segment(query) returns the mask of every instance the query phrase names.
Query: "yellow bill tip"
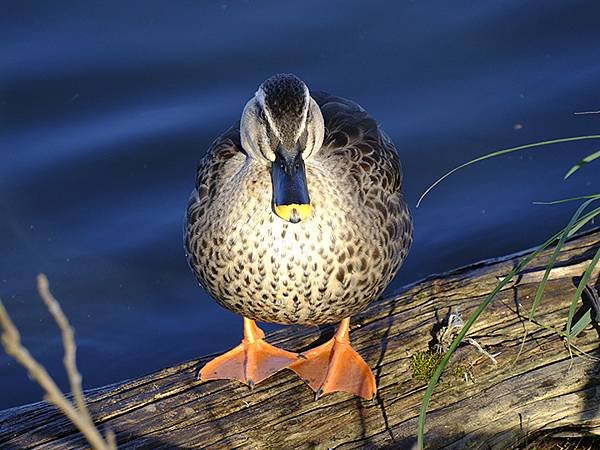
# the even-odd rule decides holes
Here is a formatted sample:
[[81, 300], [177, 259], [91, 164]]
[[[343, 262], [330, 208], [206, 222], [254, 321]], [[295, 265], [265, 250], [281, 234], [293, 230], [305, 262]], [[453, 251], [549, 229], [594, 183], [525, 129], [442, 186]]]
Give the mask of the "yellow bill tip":
[[289, 222], [296, 223], [304, 220], [308, 218], [312, 213], [312, 208], [310, 204], [291, 204], [287, 205], [276, 205], [274, 209], [276, 214], [281, 218]]

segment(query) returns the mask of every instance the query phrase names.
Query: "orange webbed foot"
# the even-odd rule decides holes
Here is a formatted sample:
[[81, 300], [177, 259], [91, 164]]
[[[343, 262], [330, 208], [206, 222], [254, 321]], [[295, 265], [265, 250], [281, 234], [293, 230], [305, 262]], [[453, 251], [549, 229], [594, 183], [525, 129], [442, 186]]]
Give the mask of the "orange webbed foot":
[[200, 371], [199, 376], [200, 380], [234, 379], [246, 384], [252, 389], [257, 384], [279, 371], [286, 368], [299, 359], [299, 355], [273, 346], [264, 341], [264, 333], [253, 320], [244, 318], [244, 339], [240, 345], [208, 362]]
[[317, 399], [326, 394], [339, 391], [350, 393], [368, 400], [372, 399], [376, 393], [376, 381], [372, 371], [361, 356], [351, 346], [348, 335], [349, 327], [349, 319], [344, 319], [334, 337], [324, 344], [308, 351], [303, 354], [304, 358], [298, 360], [288, 367], [295, 372], [315, 391]]

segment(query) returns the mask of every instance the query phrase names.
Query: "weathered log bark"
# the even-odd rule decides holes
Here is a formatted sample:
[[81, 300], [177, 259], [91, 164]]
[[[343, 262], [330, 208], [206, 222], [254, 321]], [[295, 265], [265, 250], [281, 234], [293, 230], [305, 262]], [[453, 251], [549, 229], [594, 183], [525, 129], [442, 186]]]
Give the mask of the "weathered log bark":
[[[351, 336], [354, 346], [374, 369], [380, 390], [375, 401], [364, 401], [339, 392], [314, 401], [313, 391], [288, 370], [257, 386], [252, 393], [240, 383], [220, 381], [202, 383], [195, 380], [195, 372], [209, 357], [168, 368], [141, 378], [90, 391], [87, 399], [96, 424], [114, 430], [120, 448], [245, 448], [410, 448], [415, 441], [417, 418], [425, 386], [411, 377], [410, 360], [413, 353], [429, 349], [433, 326], [454, 307], [467, 318], [508, 271], [522, 258], [522, 254], [476, 264], [419, 282], [395, 296], [375, 301], [364, 313], [354, 319]], [[523, 444], [535, 434], [567, 430], [600, 434], [600, 360], [580, 354], [570, 355], [558, 334], [526, 320], [550, 250], [531, 262], [526, 275], [505, 287], [468, 333], [489, 353], [496, 355], [497, 365], [470, 344], [459, 349], [432, 398], [427, 424], [426, 441], [429, 448], [505, 448]], [[47, 449], [86, 448], [85, 440], [54, 407], [42, 402], [0, 412], [0, 449], [42, 448]], [[540, 322], [563, 330], [576, 282], [600, 245], [600, 229], [580, 236], [566, 245], [549, 281], [536, 316]], [[269, 336], [269, 341], [288, 349], [303, 350], [332, 331], [290, 327]], [[579, 350], [599, 357], [599, 328], [588, 327], [574, 342]], [[473, 379], [466, 382], [456, 377], [452, 369], [460, 364], [469, 366]], [[588, 285], [598, 288], [600, 268], [595, 269]], [[521, 340], [527, 328], [528, 334], [520, 353]]]

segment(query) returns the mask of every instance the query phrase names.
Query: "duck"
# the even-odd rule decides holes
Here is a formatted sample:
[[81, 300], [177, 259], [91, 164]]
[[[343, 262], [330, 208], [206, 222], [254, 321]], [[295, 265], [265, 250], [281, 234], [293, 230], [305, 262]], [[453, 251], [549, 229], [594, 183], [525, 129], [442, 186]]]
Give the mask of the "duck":
[[[320, 91], [313, 91], [295, 74], [277, 74], [264, 81], [243, 108], [240, 120], [215, 140], [198, 164], [194, 187], [188, 203], [184, 229], [184, 243], [187, 260], [199, 283], [219, 305], [243, 317], [243, 339], [238, 346], [208, 362], [198, 373], [201, 380], [229, 379], [241, 381], [251, 388], [283, 369], [291, 369], [312, 388], [317, 397], [340, 390], [368, 400], [378, 391], [372, 370], [350, 343], [350, 318], [363, 310], [383, 292], [398, 271], [411, 246], [413, 227], [410, 212], [402, 190], [403, 180], [401, 163], [393, 142], [370, 115], [355, 102]], [[323, 344], [302, 353], [290, 351], [269, 344], [257, 322], [306, 325], [339, 324], [334, 336]]]

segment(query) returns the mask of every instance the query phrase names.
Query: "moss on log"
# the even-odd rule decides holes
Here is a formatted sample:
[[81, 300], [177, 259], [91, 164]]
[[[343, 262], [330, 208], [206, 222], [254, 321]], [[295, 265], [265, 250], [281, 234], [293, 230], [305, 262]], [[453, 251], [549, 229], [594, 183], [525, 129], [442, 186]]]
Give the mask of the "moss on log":
[[[410, 448], [415, 441], [417, 419], [426, 383], [411, 376], [411, 356], [429, 349], [435, 329], [451, 309], [458, 310], [466, 320], [497, 283], [525, 253], [479, 263], [422, 281], [404, 289], [400, 294], [375, 301], [365, 312], [353, 319], [351, 337], [353, 344], [374, 370], [380, 391], [374, 401], [364, 401], [339, 392], [314, 401], [313, 392], [291, 372], [283, 371], [251, 391], [237, 382], [217, 381], [202, 383], [195, 380], [195, 372], [210, 356], [162, 370], [144, 377], [89, 391], [87, 397], [93, 417], [100, 428], [111, 427], [121, 449], [198, 448], [216, 449], [309, 448]], [[523, 445], [537, 435], [561, 432], [600, 434], [600, 373], [599, 328], [588, 327], [573, 341], [580, 352], [571, 357], [562, 339], [554, 331], [527, 321], [528, 314], [551, 249], [532, 261], [525, 275], [505, 287], [468, 334], [488, 353], [495, 356], [497, 364], [472, 345], [460, 346], [431, 400], [425, 438], [429, 448], [505, 448]], [[86, 442], [62, 414], [44, 402], [0, 411], [0, 449], [46, 449], [87, 448]], [[564, 329], [570, 301], [578, 280], [600, 245], [600, 230], [593, 230], [570, 241], [560, 255], [535, 318], [548, 326]], [[269, 341], [288, 349], [303, 350], [331, 336], [333, 328], [313, 329], [290, 327], [269, 335]], [[600, 285], [598, 266], [587, 284], [595, 289]], [[525, 329], [529, 334], [521, 347]]]

